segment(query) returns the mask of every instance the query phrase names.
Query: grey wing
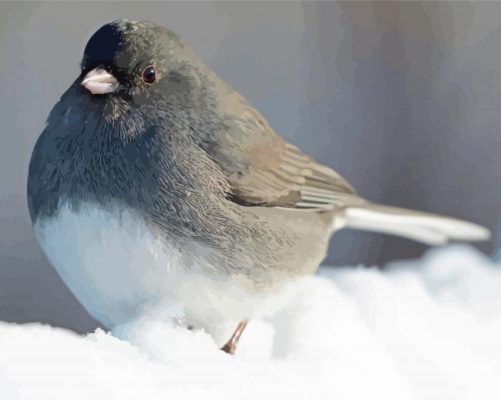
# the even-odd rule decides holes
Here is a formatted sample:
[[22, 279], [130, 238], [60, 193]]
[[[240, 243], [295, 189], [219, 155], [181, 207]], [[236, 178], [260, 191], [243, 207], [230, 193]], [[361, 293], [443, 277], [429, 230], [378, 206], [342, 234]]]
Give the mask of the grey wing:
[[344, 178], [332, 169], [316, 162], [293, 145], [288, 143], [276, 134], [263, 117], [240, 96], [234, 92], [227, 97], [224, 106], [225, 116], [222, 128], [215, 136], [208, 150], [209, 155], [219, 165], [230, 185], [231, 191], [227, 197], [238, 204], [315, 210], [331, 210], [361, 201], [352, 187]]

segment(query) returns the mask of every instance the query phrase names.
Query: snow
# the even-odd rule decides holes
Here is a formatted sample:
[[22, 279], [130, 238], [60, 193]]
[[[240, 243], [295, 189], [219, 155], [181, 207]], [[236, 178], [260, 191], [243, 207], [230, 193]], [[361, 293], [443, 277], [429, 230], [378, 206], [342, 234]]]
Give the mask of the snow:
[[210, 335], [198, 330], [189, 331], [177, 325], [173, 316], [181, 314], [179, 309], [162, 310], [162, 319], [154, 312], [120, 327], [109, 333], [99, 330], [84, 337], [65, 330], [39, 324], [19, 325], [0, 323], [0, 399], [308, 399], [501, 399], [501, 267], [465, 245], [447, 248], [432, 250], [421, 260], [393, 263], [383, 272], [374, 268], [323, 268], [318, 275], [296, 283], [280, 296], [289, 299], [283, 309], [265, 320], [252, 320], [243, 335], [236, 356], [229, 356], [218, 349]]

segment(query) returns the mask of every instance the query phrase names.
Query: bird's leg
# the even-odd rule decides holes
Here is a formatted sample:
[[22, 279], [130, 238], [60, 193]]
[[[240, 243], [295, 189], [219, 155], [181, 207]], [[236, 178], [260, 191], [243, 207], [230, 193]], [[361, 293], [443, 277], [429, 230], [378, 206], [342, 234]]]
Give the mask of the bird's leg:
[[225, 345], [221, 348], [221, 350], [229, 354], [234, 354], [236, 350], [236, 347], [238, 343], [243, 331], [247, 325], [248, 321], [241, 321], [232, 335]]

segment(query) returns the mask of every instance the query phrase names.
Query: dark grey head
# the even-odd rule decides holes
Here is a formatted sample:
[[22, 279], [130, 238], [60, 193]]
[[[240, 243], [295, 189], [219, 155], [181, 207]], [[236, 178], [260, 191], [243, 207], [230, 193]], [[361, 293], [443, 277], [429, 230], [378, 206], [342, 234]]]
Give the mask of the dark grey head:
[[142, 104], [156, 104], [157, 109], [161, 104], [165, 93], [178, 92], [183, 69], [187, 81], [196, 81], [190, 77], [193, 62], [188, 54], [190, 52], [176, 34], [167, 29], [148, 22], [133, 22], [125, 20], [117, 20], [103, 26], [91, 37], [86, 46], [81, 64], [81, 74], [76, 83], [81, 85], [80, 90], [86, 92], [87, 100], [96, 107], [102, 109], [102, 115], [108, 122], [116, 120]]
[[82, 70], [81, 83], [92, 95], [99, 95], [120, 96], [137, 100], [138, 96], [145, 95], [168, 74], [169, 70], [176, 69], [179, 63], [178, 55], [184, 46], [179, 38], [173, 33], [164, 28], [148, 22], [132, 22], [125, 20], [118, 20], [105, 25], [96, 32], [87, 43], [81, 65]]

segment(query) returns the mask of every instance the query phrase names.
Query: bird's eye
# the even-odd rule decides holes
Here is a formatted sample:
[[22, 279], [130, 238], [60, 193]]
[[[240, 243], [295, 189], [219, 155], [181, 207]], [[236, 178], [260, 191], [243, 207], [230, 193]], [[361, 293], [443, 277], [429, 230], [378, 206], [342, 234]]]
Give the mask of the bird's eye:
[[156, 71], [154, 66], [149, 66], [145, 68], [142, 73], [142, 79], [144, 83], [150, 84], [154, 83], [156, 79]]

